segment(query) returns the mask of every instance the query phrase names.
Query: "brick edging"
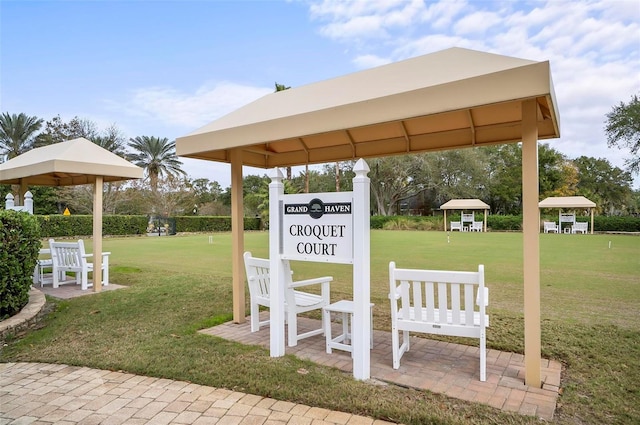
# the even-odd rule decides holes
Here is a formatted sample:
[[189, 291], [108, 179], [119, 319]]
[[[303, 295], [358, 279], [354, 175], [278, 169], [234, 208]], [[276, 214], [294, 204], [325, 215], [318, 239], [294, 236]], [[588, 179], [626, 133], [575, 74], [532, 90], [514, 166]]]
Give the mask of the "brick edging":
[[29, 293], [29, 300], [26, 306], [17, 314], [0, 322], [0, 343], [3, 343], [8, 336], [14, 335], [22, 331], [33, 327], [39, 320], [41, 316], [40, 314], [46, 303], [45, 294], [32, 286]]

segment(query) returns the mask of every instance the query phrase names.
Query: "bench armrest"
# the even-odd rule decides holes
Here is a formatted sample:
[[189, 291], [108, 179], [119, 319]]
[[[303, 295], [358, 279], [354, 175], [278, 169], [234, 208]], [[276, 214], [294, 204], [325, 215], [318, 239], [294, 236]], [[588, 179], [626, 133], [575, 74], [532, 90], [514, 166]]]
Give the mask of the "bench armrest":
[[[91, 254], [84, 254], [83, 253], [82, 258], [89, 258], [93, 257], [93, 253], [89, 253]], [[110, 252], [102, 252], [102, 255], [103, 257], [108, 256], [112, 253]]]
[[298, 281], [290, 283], [289, 286], [290, 288], [294, 288], [311, 285], [315, 284], [328, 283], [332, 281], [333, 280], [333, 276], [325, 276], [323, 277], [315, 278]]
[[[488, 287], [484, 287], [484, 303], [485, 307], [488, 306], [489, 302], [489, 289]], [[480, 305], [480, 291], [478, 291], [476, 299], [476, 305]]]

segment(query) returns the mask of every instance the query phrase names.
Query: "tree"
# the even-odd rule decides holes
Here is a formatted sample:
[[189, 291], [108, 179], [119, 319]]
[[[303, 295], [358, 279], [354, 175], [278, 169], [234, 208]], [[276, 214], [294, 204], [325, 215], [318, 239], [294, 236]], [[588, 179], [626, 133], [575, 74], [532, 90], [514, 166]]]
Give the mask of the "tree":
[[103, 148], [125, 159], [127, 155], [125, 148], [126, 139], [122, 132], [118, 129], [116, 125], [112, 124], [100, 135], [96, 135], [89, 139], [94, 143]]
[[35, 147], [41, 147], [81, 137], [91, 140], [100, 135], [96, 124], [91, 120], [75, 117], [68, 122], [64, 122], [59, 115], [46, 122], [44, 131], [38, 135], [36, 142]]
[[631, 157], [626, 160], [629, 172], [636, 173], [640, 172], [640, 98], [634, 94], [628, 104], [622, 102], [611, 109], [613, 110], [606, 115], [606, 122], [605, 131], [607, 138], [607, 142], [609, 147], [617, 146], [619, 149], [626, 148], [630, 150]]
[[182, 162], [178, 160], [175, 150], [175, 141], [171, 142], [166, 138], [162, 138], [145, 136], [140, 136], [130, 139], [129, 145], [135, 152], [130, 155], [130, 160], [136, 165], [144, 169], [150, 182], [152, 192], [156, 193], [158, 189], [158, 177], [175, 177], [187, 175], [185, 171], [181, 169]]
[[33, 148], [35, 143], [36, 136], [36, 132], [40, 130], [43, 120], [34, 116], [28, 116], [24, 113], [16, 114], [3, 113], [0, 117], [0, 155], [4, 156], [4, 161], [11, 159]]
[[618, 167], [613, 167], [607, 159], [597, 158], [582, 156], [573, 161], [579, 171], [580, 180], [578, 184], [578, 194], [586, 197], [596, 203], [598, 209], [608, 215], [612, 215], [622, 213], [630, 203], [632, 194], [631, 183], [632, 185], [632, 177], [630, 173], [623, 170]]

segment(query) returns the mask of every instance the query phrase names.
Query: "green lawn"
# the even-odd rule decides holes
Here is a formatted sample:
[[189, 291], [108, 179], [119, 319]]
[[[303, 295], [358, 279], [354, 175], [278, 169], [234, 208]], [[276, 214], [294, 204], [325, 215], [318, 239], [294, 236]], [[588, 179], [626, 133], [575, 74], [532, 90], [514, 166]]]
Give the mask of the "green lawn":
[[[214, 234], [212, 245], [207, 235], [104, 239], [104, 251], [111, 251], [111, 281], [131, 288], [65, 301], [50, 300], [56, 307], [43, 328], [5, 346], [0, 361], [42, 361], [81, 365], [184, 380], [411, 424], [437, 423], [520, 424], [538, 423], [534, 418], [504, 413], [486, 406], [450, 399], [437, 394], [389, 386], [376, 386], [354, 381], [350, 375], [288, 356], [272, 360], [267, 350], [203, 335], [195, 331], [232, 318], [231, 234]], [[562, 392], [554, 424], [640, 423], [640, 237], [616, 235], [567, 235], [541, 234], [542, 355], [564, 363]], [[388, 262], [393, 260], [401, 267], [473, 270], [482, 262], [490, 292], [488, 347], [523, 353], [522, 233], [453, 233], [409, 231], [371, 231], [371, 299], [376, 305], [373, 323], [377, 329], [389, 329]], [[335, 277], [331, 289], [334, 300], [352, 296], [351, 266], [296, 262], [292, 264], [297, 279], [329, 274]], [[245, 249], [258, 256], [268, 256], [268, 233], [257, 232], [245, 234]], [[300, 367], [310, 371], [306, 376], [297, 372]]]

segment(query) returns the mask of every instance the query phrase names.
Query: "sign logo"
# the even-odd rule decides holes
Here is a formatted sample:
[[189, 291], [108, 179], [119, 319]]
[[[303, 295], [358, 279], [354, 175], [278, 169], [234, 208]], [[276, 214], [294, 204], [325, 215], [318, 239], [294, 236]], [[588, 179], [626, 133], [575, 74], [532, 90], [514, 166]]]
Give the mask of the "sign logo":
[[309, 204], [309, 214], [312, 218], [316, 219], [321, 218], [324, 212], [324, 206], [323, 202], [319, 199], [315, 198], [315, 199], [311, 200]]

